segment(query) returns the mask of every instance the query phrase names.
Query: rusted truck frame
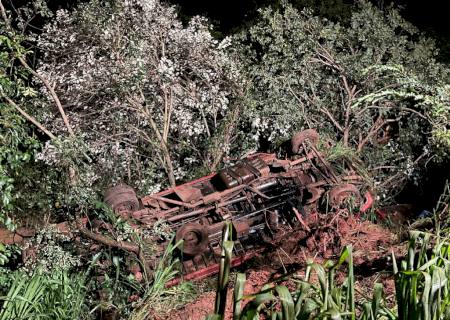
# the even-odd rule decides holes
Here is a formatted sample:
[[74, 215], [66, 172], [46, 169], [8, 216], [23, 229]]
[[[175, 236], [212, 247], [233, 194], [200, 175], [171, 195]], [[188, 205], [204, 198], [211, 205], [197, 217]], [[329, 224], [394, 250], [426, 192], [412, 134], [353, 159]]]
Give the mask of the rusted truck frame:
[[[319, 152], [316, 147], [319, 137], [316, 131], [310, 129], [299, 133], [291, 140], [294, 156], [289, 159], [279, 159], [273, 154], [257, 153], [239, 161], [233, 166], [194, 181], [150, 195], [138, 198], [133, 189], [125, 185], [119, 185], [109, 189], [105, 194], [105, 201], [116, 213], [129, 220], [139, 229], [149, 228], [162, 219], [175, 235], [175, 241], [184, 240], [178, 253], [182, 262], [185, 279], [196, 279], [205, 277], [217, 272], [221, 249], [220, 248], [221, 231], [225, 220], [231, 221], [234, 229], [234, 258], [232, 265], [238, 265], [252, 256], [267, 244], [305, 226], [303, 220], [307, 214], [318, 209], [320, 203], [326, 201], [330, 207], [338, 208], [351, 197], [360, 207], [360, 211], [366, 211], [371, 205], [372, 199], [369, 194], [361, 195], [363, 180], [349, 168], [347, 174], [338, 175]], [[146, 240], [156, 245], [156, 251], [147, 260], [148, 264], [160, 257], [171, 239], [158, 236]]]

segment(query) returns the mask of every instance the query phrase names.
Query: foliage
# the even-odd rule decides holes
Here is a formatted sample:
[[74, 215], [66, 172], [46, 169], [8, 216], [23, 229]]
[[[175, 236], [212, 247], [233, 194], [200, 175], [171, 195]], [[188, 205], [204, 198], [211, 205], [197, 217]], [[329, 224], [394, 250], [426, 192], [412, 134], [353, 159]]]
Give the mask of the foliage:
[[[269, 149], [267, 143], [279, 144], [300, 129], [315, 127], [324, 135], [319, 148], [334, 165], [349, 159], [365, 176], [371, 172], [381, 195], [396, 191], [408, 180], [417, 177], [417, 169], [431, 161], [448, 157], [450, 147], [448, 67], [435, 62], [437, 52], [432, 41], [424, 37], [394, 10], [383, 12], [362, 1], [346, 26], [316, 17], [308, 10], [299, 12], [288, 5], [261, 11], [261, 19], [247, 31], [232, 39], [215, 40], [205, 19], [195, 16], [186, 27], [179, 22], [174, 9], [156, 0], [92, 0], [71, 11], [60, 10], [38, 38], [25, 32], [28, 18], [33, 12], [26, 9], [18, 10], [19, 18], [11, 22], [8, 12], [2, 11], [3, 21], [0, 26], [0, 223], [12, 228], [11, 212], [26, 212], [30, 207], [55, 212], [90, 208], [107, 185], [124, 180], [146, 194], [217, 168], [225, 156], [240, 154], [250, 148]], [[261, 314], [280, 319], [328, 318], [375, 319], [382, 316], [392, 319], [439, 319], [448, 317], [449, 244], [438, 238], [433, 248], [430, 234], [411, 233], [407, 260], [394, 268], [398, 304], [396, 310], [389, 310], [383, 303], [381, 286], [376, 284], [372, 299], [356, 300], [351, 247], [346, 247], [337, 263], [308, 264], [305, 276], [293, 278], [298, 287], [294, 293], [278, 282], [253, 295], [244, 296], [245, 275], [239, 274], [235, 288], [235, 319], [255, 319]], [[143, 319], [184, 302], [191, 292], [189, 285], [166, 288], [166, 284], [178, 275], [178, 261], [170, 258], [179, 244], [170, 245], [153, 273], [153, 281], [138, 283], [132, 275], [124, 276], [123, 256], [111, 249], [102, 252], [107, 270], [96, 284], [106, 296], [92, 311], [85, 273], [70, 273], [82, 263], [65, 249], [70, 239], [44, 228], [29, 245], [34, 246], [36, 257], [25, 264], [26, 269], [37, 268], [30, 276], [20, 271], [1, 273], [0, 278], [1, 306], [0, 319], [44, 318], [59, 319], [89, 318], [96, 309], [126, 309], [134, 320]], [[232, 250], [231, 225], [226, 224], [223, 234], [223, 247], [214, 317], [223, 319]], [[111, 218], [116, 240], [135, 240], [132, 228], [122, 220]], [[33, 53], [25, 44], [35, 39], [42, 57], [36, 70], [30, 62]], [[16, 248], [0, 245], [0, 267], [8, 263]], [[158, 221], [149, 232], [169, 237], [164, 222]], [[335, 273], [346, 264], [347, 276], [343, 283], [335, 283]], [[42, 1], [34, 1], [32, 6], [50, 16]], [[446, 195], [438, 212], [448, 214], [448, 199]], [[143, 299], [130, 304], [130, 293], [143, 294]]]
[[57, 235], [51, 230], [46, 230], [35, 237], [43, 239], [38, 244], [43, 245], [45, 239], [47, 246], [34, 248], [38, 259], [33, 272], [29, 271], [30, 266], [18, 271], [1, 273], [0, 282], [0, 306], [0, 319], [92, 319], [99, 314], [106, 314], [112, 310], [124, 317], [135, 319], [147, 319], [149, 315], [166, 314], [171, 310], [185, 303], [195, 296], [195, 292], [189, 281], [167, 289], [166, 284], [179, 274], [178, 266], [178, 260], [173, 258], [174, 252], [182, 243], [171, 244], [167, 249], [152, 273], [144, 278], [152, 281], [138, 282], [129, 272], [129, 267], [124, 261], [123, 252], [105, 249], [94, 255], [91, 262], [81, 272], [82, 265], [76, 264], [79, 268], [73, 268], [73, 257], [69, 256], [58, 257], [52, 254], [54, 260], [49, 262], [47, 252], [61, 254], [60, 245], [62, 235]]
[[82, 274], [70, 274], [66, 271], [55, 271], [50, 274], [42, 274], [37, 270], [31, 277], [23, 273], [18, 271], [12, 274], [12, 282], [9, 290], [5, 296], [0, 297], [2, 304], [0, 314], [0, 320], [20, 319], [89, 319], [89, 315], [86, 309], [85, 297], [86, 291], [86, 276]]
[[[154, 191], [166, 185], [168, 180], [172, 184], [193, 175], [196, 166], [214, 170], [230, 147], [234, 124], [239, 113], [239, 107], [235, 102], [240, 94], [242, 81], [236, 67], [224, 51], [228, 40], [219, 43], [213, 39], [204, 18], [195, 17], [186, 28], [178, 21], [174, 9], [166, 6], [157, 1], [92, 1], [81, 5], [72, 12], [61, 10], [57, 12], [55, 20], [47, 26], [39, 38], [38, 45], [43, 54], [38, 73], [51, 80], [63, 104], [77, 139], [82, 142], [91, 161], [83, 161], [86, 167], [75, 166], [68, 168], [64, 162], [67, 158], [64, 148], [51, 142], [47, 144], [40, 158], [47, 163], [62, 168], [66, 172], [71, 168], [73, 175], [72, 181], [83, 189], [98, 190], [109, 184], [122, 180], [146, 193]], [[53, 132], [61, 137], [67, 137], [67, 129], [46, 101], [41, 101], [39, 106], [44, 110], [43, 123]], [[70, 156], [77, 157], [76, 150]]]
[[[229, 282], [229, 276], [233, 250], [234, 246], [233, 237], [233, 227], [231, 222], [226, 221], [223, 227], [222, 232], [222, 250], [219, 268], [217, 287], [214, 311], [214, 314], [209, 316], [208, 319], [225, 319], [225, 311], [226, 305], [227, 293]], [[237, 304], [236, 310], [241, 306]], [[238, 276], [237, 282], [240, 281]], [[243, 290], [237, 289], [241, 291]]]
[[[266, 284], [260, 291], [250, 295], [244, 295], [245, 274], [238, 274], [234, 292], [234, 304], [233, 319], [238, 320], [260, 319], [260, 315], [274, 319], [339, 319], [355, 319], [356, 313], [360, 314], [360, 319], [375, 319], [380, 315], [391, 317], [391, 311], [381, 307], [382, 299], [382, 284], [375, 284], [373, 299], [356, 301], [355, 290], [355, 282], [353, 270], [352, 250], [351, 246], [347, 246], [343, 251], [337, 263], [327, 262], [323, 265], [311, 262], [308, 263], [304, 277], [295, 276], [291, 278], [297, 285], [296, 291], [291, 293], [285, 285], [276, 284]], [[335, 282], [335, 273], [345, 262], [348, 264], [347, 276], [341, 285]], [[223, 319], [223, 315], [215, 314], [216, 319]], [[281, 277], [277, 282], [285, 281], [287, 277]], [[245, 308], [241, 308], [242, 302], [246, 302]], [[209, 317], [214, 320], [214, 315]]]
[[444, 189], [436, 204], [434, 211], [433, 210], [435, 224], [434, 228], [438, 236], [447, 237], [448, 233], [450, 229], [450, 182], [447, 180]]
[[166, 313], [172, 309], [174, 305], [178, 305], [189, 299], [192, 295], [192, 291], [189, 285], [183, 284], [169, 288], [166, 287], [167, 283], [174, 279], [179, 274], [178, 265], [178, 259], [173, 259], [173, 253], [183, 242], [179, 242], [174, 244], [172, 242], [166, 249], [163, 255], [159, 261], [154, 273], [152, 282], [145, 288], [142, 301], [133, 312], [130, 318], [132, 320], [141, 320], [148, 319], [150, 315], [162, 312]]
[[[334, 264], [329, 261], [324, 266], [310, 262], [306, 269], [304, 279], [297, 279], [297, 290], [292, 297], [285, 286], [267, 287], [267, 294], [266, 299], [261, 301], [258, 296], [253, 297], [255, 302], [251, 304], [244, 314], [250, 315], [254, 313], [252, 309], [255, 303], [259, 303], [259, 309], [262, 311], [264, 307], [261, 302], [267, 302], [273, 300], [272, 304], [268, 309], [270, 313], [277, 313], [274, 309], [278, 299], [282, 299], [284, 305], [282, 309], [281, 319], [300, 319], [319, 318], [344, 319], [355, 319], [356, 311], [358, 308], [361, 319], [376, 319], [378, 315], [383, 313], [379, 306], [381, 299], [382, 287], [377, 283], [374, 292], [374, 301], [356, 301], [354, 285], [355, 281], [353, 271], [352, 250], [351, 246], [347, 246], [343, 251], [337, 263]], [[334, 277], [337, 270], [347, 259], [348, 265], [348, 275], [342, 284], [338, 285], [335, 281]], [[312, 281], [312, 272], [315, 271], [318, 280], [318, 284]], [[252, 319], [247, 317], [242, 319]]]
[[0, 273], [4, 272], [3, 267], [4, 266], [17, 256], [21, 252], [17, 246], [15, 245], [6, 245], [2, 243], [0, 243]]
[[[431, 253], [427, 252], [431, 243], [432, 235], [427, 233], [417, 232], [411, 232], [408, 248], [408, 254], [406, 260], [401, 262], [400, 269], [394, 264], [394, 271], [396, 279], [396, 295], [398, 314], [397, 319], [405, 320], [408, 319], [448, 319], [450, 316], [450, 285], [448, 279], [450, 275], [450, 244], [446, 241], [438, 238], [436, 244], [432, 246]], [[420, 250], [415, 250], [419, 246]]]
[[[273, 149], [299, 129], [315, 126], [326, 138], [337, 142], [340, 151], [339, 158], [362, 158], [368, 172], [372, 175], [382, 198], [399, 191], [408, 178], [418, 183], [419, 168], [430, 159], [439, 160], [448, 155], [449, 140], [447, 127], [449, 116], [448, 87], [442, 82], [449, 70], [434, 60], [436, 50], [431, 40], [424, 38], [394, 10], [384, 13], [365, 2], [353, 13], [348, 26], [315, 17], [307, 10], [299, 12], [288, 5], [277, 11], [262, 9], [260, 21], [234, 39], [226, 38], [219, 43], [212, 37], [209, 26], [204, 19], [195, 16], [185, 28], [178, 20], [174, 9], [155, 1], [101, 1], [93, 0], [72, 11], [60, 10], [38, 38], [37, 45], [42, 54], [37, 72], [18, 63], [10, 57], [27, 58], [30, 52], [20, 46], [19, 32], [8, 32], [15, 47], [6, 50], [2, 57], [8, 66], [8, 86], [23, 89], [8, 91], [51, 134], [42, 151], [35, 157], [44, 139], [37, 140], [33, 130], [9, 103], [2, 104], [2, 110], [23, 123], [2, 153], [2, 177], [0, 184], [5, 204], [28, 193], [37, 198], [21, 202], [20, 210], [26, 211], [25, 203], [54, 211], [54, 206], [89, 207], [106, 186], [122, 181], [134, 186], [142, 193], [151, 193], [171, 184], [216, 170], [226, 155], [239, 156], [250, 149]], [[31, 73], [40, 92], [34, 91], [26, 81]], [[39, 181], [40, 192], [28, 192], [33, 181]], [[25, 175], [23, 169], [27, 163], [34, 168]], [[12, 78], [10, 69], [21, 75]], [[247, 92], [245, 106], [240, 98]], [[236, 61], [243, 66], [243, 72], [238, 70]], [[17, 189], [19, 177], [23, 188]], [[3, 169], [6, 160], [9, 169]]]
[[[267, 318], [276, 319], [391, 319], [405, 320], [410, 319], [448, 319], [450, 315], [450, 295], [448, 278], [450, 274], [449, 264], [450, 245], [446, 239], [438, 238], [434, 239], [432, 234], [416, 231], [411, 231], [409, 239], [407, 256], [398, 267], [393, 255], [393, 265], [396, 293], [396, 303], [392, 309], [388, 308], [383, 298], [383, 286], [379, 283], [374, 285], [372, 298], [368, 299], [355, 294], [355, 281], [353, 271], [352, 250], [351, 246], [346, 246], [336, 264], [328, 261], [321, 265], [309, 261], [303, 277], [297, 275], [279, 278], [276, 283], [265, 285], [260, 291], [250, 295], [244, 295], [245, 274], [239, 274], [235, 286], [233, 319], [259, 319], [261, 314]], [[335, 274], [345, 261], [347, 264], [347, 276], [341, 285], [335, 282]], [[290, 293], [286, 286], [277, 284], [288, 279], [297, 283], [297, 289]], [[209, 319], [223, 319], [217, 313]], [[240, 305], [245, 300], [246, 304], [243, 310]]]
[[33, 253], [24, 262], [23, 270], [30, 272], [37, 269], [41, 270], [42, 273], [51, 273], [55, 270], [65, 270], [69, 271], [78, 266], [81, 266], [80, 258], [71, 252], [70, 244], [72, 243], [72, 239], [65, 234], [61, 233], [52, 226], [48, 226], [41, 229], [33, 239], [25, 244], [22, 249], [25, 250], [29, 249]]
[[17, 200], [21, 196], [17, 186], [24, 182], [23, 170], [28, 166], [40, 148], [40, 143], [28, 122], [8, 103], [2, 97], [6, 95], [14, 98], [23, 99], [30, 95], [34, 95], [34, 91], [28, 86], [26, 82], [28, 74], [23, 70], [14, 66], [14, 59], [11, 59], [10, 52], [17, 49], [17, 44], [11, 39], [7, 33], [2, 31], [0, 34], [0, 98], [0, 145], [0, 223], [5, 222], [5, 215], [13, 209]]
[[[28, 24], [34, 17], [47, 18], [51, 15], [42, 0], [37, 0], [22, 7], [14, 8], [14, 15], [5, 10], [0, 1], [1, 18], [0, 23], [0, 195], [0, 223], [8, 222], [7, 227], [13, 227], [16, 219], [31, 211], [47, 212], [53, 209], [57, 196], [51, 192], [60, 182], [59, 175], [41, 162], [36, 162], [36, 155], [41, 151], [43, 143], [46, 138], [56, 138], [38, 121], [39, 113], [32, 107], [32, 101], [42, 98], [30, 82], [30, 76], [34, 71], [30, 65], [26, 63], [26, 58], [33, 55], [33, 51], [29, 49], [37, 34], [28, 30]], [[6, 215], [8, 215], [6, 221], [2, 221]]]
[[231, 48], [245, 67], [245, 72], [250, 82], [247, 98], [248, 111], [245, 115], [251, 133], [243, 136], [256, 145], [277, 144], [291, 137], [293, 132], [307, 128], [315, 128], [326, 137], [354, 150], [374, 176], [381, 196], [400, 191], [406, 179], [417, 178], [419, 168], [437, 153], [433, 158], [448, 157], [448, 112], [450, 104], [445, 80], [448, 75], [448, 68], [435, 61], [437, 51], [432, 40], [424, 38], [416, 28], [401, 18], [398, 12], [392, 9], [382, 12], [363, 0], [353, 13], [348, 25], [336, 23], [313, 16], [310, 10], [298, 11], [288, 4], [278, 11], [269, 9], [261, 10], [260, 20], [246, 32], [241, 33], [236, 39], [240, 45]]

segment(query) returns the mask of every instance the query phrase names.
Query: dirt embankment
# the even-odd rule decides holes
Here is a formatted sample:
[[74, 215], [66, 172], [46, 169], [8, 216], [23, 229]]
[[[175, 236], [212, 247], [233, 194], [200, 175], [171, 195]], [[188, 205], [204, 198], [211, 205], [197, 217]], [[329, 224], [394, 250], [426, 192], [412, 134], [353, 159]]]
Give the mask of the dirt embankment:
[[[308, 260], [313, 260], [320, 263], [328, 259], [336, 259], [346, 245], [352, 244], [356, 281], [356, 293], [365, 296], [371, 296], [374, 282], [382, 282], [384, 286], [384, 292], [388, 302], [394, 298], [394, 282], [388, 272], [381, 275], [375, 271], [386, 270], [391, 271], [390, 255], [392, 251], [398, 256], [403, 255], [405, 250], [404, 246], [400, 245], [396, 235], [389, 230], [379, 225], [351, 216], [335, 215], [331, 217], [318, 214], [311, 214], [306, 222], [307, 229], [291, 234], [289, 238], [274, 244], [274, 246], [255, 258], [245, 266], [241, 266], [240, 270], [245, 270], [247, 278], [244, 294], [251, 294], [261, 289], [263, 285], [274, 280], [286, 271], [301, 274]], [[169, 314], [165, 319], [195, 320], [200, 319], [213, 312], [215, 299], [215, 292], [211, 291], [201, 295], [193, 302]], [[231, 319], [233, 294], [233, 286], [229, 287], [227, 298], [227, 319]], [[343, 281], [346, 275], [344, 270], [336, 274], [336, 279], [338, 283]], [[295, 288], [295, 284], [287, 282], [288, 287]]]

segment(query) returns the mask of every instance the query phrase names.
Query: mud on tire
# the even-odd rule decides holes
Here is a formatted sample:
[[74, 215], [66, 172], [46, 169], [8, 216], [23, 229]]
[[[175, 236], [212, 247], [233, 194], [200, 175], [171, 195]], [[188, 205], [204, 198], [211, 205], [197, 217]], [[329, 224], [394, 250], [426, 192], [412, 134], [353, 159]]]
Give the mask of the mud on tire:
[[308, 141], [311, 145], [316, 146], [319, 140], [319, 135], [316, 130], [312, 129], [308, 129], [300, 132], [299, 132], [292, 137], [291, 142], [292, 149], [291, 149], [294, 154], [298, 154], [302, 147], [302, 144]]
[[125, 184], [121, 184], [110, 188], [105, 192], [104, 198], [104, 202], [114, 211], [118, 213], [121, 212], [133, 212], [139, 209], [139, 201], [133, 188]]
[[329, 200], [331, 205], [337, 207], [341, 206], [345, 201], [351, 197], [355, 197], [357, 201], [361, 202], [362, 200], [359, 189], [354, 185], [352, 184], [342, 184], [332, 188], [329, 192]]

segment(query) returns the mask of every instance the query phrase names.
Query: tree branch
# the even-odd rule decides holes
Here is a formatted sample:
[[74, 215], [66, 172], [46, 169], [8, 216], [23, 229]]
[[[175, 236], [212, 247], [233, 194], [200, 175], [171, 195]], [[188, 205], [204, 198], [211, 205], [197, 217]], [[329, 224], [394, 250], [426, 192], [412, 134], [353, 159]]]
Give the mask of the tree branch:
[[382, 121], [382, 120], [381, 116], [379, 116], [370, 130], [367, 136], [359, 142], [357, 149], [358, 152], [361, 152], [363, 148], [367, 143], [373, 135], [374, 135], [384, 126], [389, 123], [391, 123], [396, 122], [400, 120], [400, 117], [399, 117], [395, 119], [389, 119]]
[[130, 251], [138, 255], [140, 251], [140, 250], [139, 246], [133, 243], [126, 241], [117, 241], [108, 237], [93, 232], [83, 227], [78, 227], [79, 232], [83, 235], [93, 240], [101, 243], [107, 246], [114, 247], [128, 251]]
[[6, 11], [3, 5], [1, 0], [0, 1], [0, 10], [2, 18], [5, 22], [6, 28], [9, 29], [10, 29], [10, 22], [7, 16]]
[[326, 108], [322, 108], [322, 107], [318, 109], [323, 113], [328, 116], [328, 117], [336, 127], [339, 131], [344, 132], [344, 128], [336, 121], [331, 113]]
[[163, 164], [165, 164], [165, 169], [168, 176], [169, 182], [172, 187], [176, 186], [176, 183], [174, 175], [174, 171], [170, 155], [170, 151], [164, 138], [157, 126], [150, 113], [148, 109], [140, 103], [132, 98], [133, 97], [128, 97], [127, 99], [129, 103], [133, 105], [136, 109], [143, 113], [147, 117], [154, 132], [160, 142], [160, 146], [165, 160]]
[[56, 136], [54, 135], [48, 130], [37, 120], [26, 112], [16, 104], [13, 100], [6, 96], [3, 96], [8, 103], [12, 106], [25, 118], [32, 123], [47, 135], [52, 140], [56, 139]]
[[34, 76], [41, 80], [42, 82], [49, 92], [55, 103], [62, 118], [67, 129], [69, 133], [69, 135], [74, 136], [74, 132], [70, 126], [68, 118], [56, 93], [53, 88], [45, 77], [41, 75], [31, 68], [22, 56], [18, 56], [18, 58], [21, 64]]
[[289, 90], [294, 97], [299, 103], [302, 109], [302, 114], [305, 121], [309, 129], [310, 128], [312, 127], [310, 122], [309, 121], [308, 117], [306, 115], [305, 106], [304, 104], [295, 92], [294, 92], [289, 84], [287, 84]]

